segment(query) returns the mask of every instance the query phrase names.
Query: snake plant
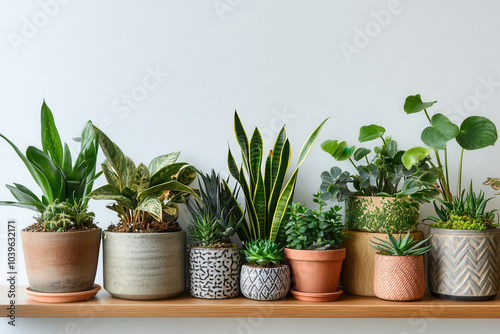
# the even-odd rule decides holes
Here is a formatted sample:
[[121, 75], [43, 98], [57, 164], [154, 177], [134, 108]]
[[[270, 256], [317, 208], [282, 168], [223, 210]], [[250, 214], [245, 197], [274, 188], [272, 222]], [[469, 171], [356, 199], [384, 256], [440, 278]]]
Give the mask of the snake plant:
[[[234, 113], [234, 128], [236, 139], [241, 150], [242, 166], [238, 167], [230, 148], [228, 154], [228, 166], [230, 173], [240, 185], [244, 195], [248, 217], [237, 232], [239, 238], [243, 241], [268, 239], [280, 244], [285, 242], [284, 226], [288, 219], [288, 207], [292, 202], [299, 167], [303, 164], [314, 144], [326, 120], [321, 123], [311, 134], [307, 139], [302, 148], [299, 155], [298, 163], [289, 179], [285, 180], [290, 163], [291, 153], [290, 143], [283, 125], [277, 137], [273, 148], [265, 159], [262, 136], [257, 127], [249, 140], [237, 112]], [[264, 172], [261, 170], [264, 165]]]

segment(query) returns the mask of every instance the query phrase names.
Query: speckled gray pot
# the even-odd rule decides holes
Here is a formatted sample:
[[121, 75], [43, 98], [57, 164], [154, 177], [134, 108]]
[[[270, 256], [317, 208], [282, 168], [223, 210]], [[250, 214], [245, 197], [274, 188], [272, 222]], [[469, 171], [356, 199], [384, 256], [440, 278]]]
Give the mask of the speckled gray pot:
[[290, 288], [290, 270], [288, 265], [280, 265], [279, 267], [271, 268], [266, 268], [252, 267], [247, 264], [243, 265], [241, 270], [240, 285], [241, 291], [244, 296], [251, 299], [269, 301], [281, 299], [286, 296]]
[[186, 231], [164, 233], [126, 233], [104, 232], [103, 241], [103, 257], [104, 289], [115, 297], [136, 300], [150, 300], [171, 298], [185, 291], [185, 265]]
[[240, 249], [236, 248], [210, 249], [206, 248], [193, 247], [189, 251], [189, 267], [190, 289], [191, 295], [198, 298], [213, 299], [223, 299], [235, 297], [239, 295], [239, 281], [241, 262], [241, 258]]

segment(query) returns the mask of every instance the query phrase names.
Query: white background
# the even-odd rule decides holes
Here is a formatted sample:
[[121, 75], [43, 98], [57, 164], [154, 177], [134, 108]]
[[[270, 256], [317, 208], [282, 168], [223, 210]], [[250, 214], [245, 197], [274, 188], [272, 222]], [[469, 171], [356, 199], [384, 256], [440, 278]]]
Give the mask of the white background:
[[[215, 0], [141, 1], [60, 1], [3, 1], [0, 16], [0, 130], [24, 151], [28, 145], [40, 146], [40, 106], [44, 97], [53, 112], [62, 138], [75, 150], [79, 147], [71, 142], [88, 118], [101, 128], [136, 162], [147, 162], [161, 154], [181, 150], [181, 158], [205, 171], [214, 168], [227, 176], [226, 158], [228, 144], [236, 150], [232, 124], [233, 111], [237, 109], [248, 132], [259, 126], [268, 148], [284, 122], [292, 145], [292, 167], [305, 137], [326, 117], [330, 117], [318, 141], [341, 138], [355, 145], [360, 126], [375, 123], [386, 127], [404, 149], [419, 144], [419, 134], [427, 122], [422, 114], [406, 116], [401, 107], [407, 95], [421, 93], [424, 100], [439, 100], [438, 104], [429, 111], [442, 112], [458, 123], [469, 115], [485, 115], [500, 125], [498, 106], [500, 99], [500, 20], [500, 3], [496, 1], [343, 1], [295, 0], [267, 1]], [[240, 319], [96, 319], [91, 322], [75, 318], [76, 332], [68, 319], [18, 319], [15, 331], [0, 319], [0, 329], [22, 333], [103, 333], [113, 330], [131, 334], [142, 330], [195, 333], [269, 333], [279, 331], [294, 333], [335, 330], [364, 333], [432, 333], [445, 332], [466, 333], [474, 330], [497, 333], [500, 322], [495, 320], [353, 320], [343, 319], [307, 320], [253, 319], [246, 328]], [[318, 192], [320, 173], [335, 163], [316, 146], [300, 171], [295, 200], [310, 203], [312, 193]], [[487, 176], [498, 176], [499, 147], [492, 147], [479, 151], [465, 153], [464, 184], [473, 179], [478, 190]], [[24, 166], [6, 142], [0, 142], [0, 184], [16, 182], [37, 189]], [[5, 260], [7, 219], [16, 218], [19, 230], [32, 223], [33, 212], [0, 206], [0, 262]], [[117, 220], [102, 202], [91, 202], [102, 228]], [[451, 175], [455, 180], [458, 152], [455, 145], [450, 151]], [[18, 251], [19, 284], [27, 284], [20, 247]], [[11, 200], [11, 194], [2, 186], [0, 200]], [[433, 212], [428, 204], [422, 210], [422, 216]], [[160, 72], [156, 81], [147, 77], [154, 71]], [[98, 269], [97, 283], [102, 283], [102, 268]], [[495, 198], [489, 207], [498, 207], [500, 200]], [[132, 95], [130, 107], [123, 101]], [[491, 196], [492, 190], [481, 187]]]

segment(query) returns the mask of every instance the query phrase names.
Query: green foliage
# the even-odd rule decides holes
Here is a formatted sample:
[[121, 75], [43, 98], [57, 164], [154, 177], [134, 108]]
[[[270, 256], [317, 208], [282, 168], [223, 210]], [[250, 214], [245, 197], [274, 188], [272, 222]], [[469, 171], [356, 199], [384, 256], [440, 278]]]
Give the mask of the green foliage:
[[281, 248], [274, 242], [270, 240], [253, 240], [245, 243], [245, 250], [241, 250], [249, 264], [256, 264], [261, 266], [268, 267], [272, 265], [279, 265], [284, 258], [283, 248]]
[[[457, 197], [460, 197], [462, 192], [462, 170], [464, 150], [477, 150], [494, 144], [498, 138], [496, 126], [487, 118], [478, 116], [471, 116], [465, 119], [460, 126], [453, 124], [445, 115], [437, 113], [430, 118], [427, 109], [437, 102], [423, 102], [419, 94], [407, 97], [404, 105], [404, 109], [407, 114], [417, 113], [423, 111], [431, 125], [424, 129], [421, 134], [421, 140], [434, 151], [437, 164], [428, 161], [432, 166], [432, 170], [438, 175], [439, 185], [439, 189], [442, 196], [442, 200], [450, 204], [454, 201], [450, 188], [450, 182], [448, 170], [448, 161], [447, 146], [450, 140], [455, 139], [461, 149], [461, 153], [458, 168]], [[402, 159], [406, 168], [410, 168], [430, 158], [430, 150], [426, 155], [420, 146], [417, 150], [411, 149], [406, 152]], [[439, 151], [444, 151], [444, 166], [440, 156]]]
[[341, 209], [340, 205], [332, 207], [327, 211], [323, 211], [323, 207], [327, 204], [321, 198], [323, 193], [318, 193], [312, 196], [314, 197], [313, 201], [319, 205], [319, 210], [311, 210], [306, 208], [305, 204], [295, 203], [290, 206], [290, 214], [289, 221], [285, 227], [287, 247], [291, 248], [307, 250], [325, 250], [338, 248], [342, 242], [344, 236], [342, 232], [343, 226], [341, 222], [341, 215], [338, 213]]
[[30, 145], [24, 155], [8, 138], [1, 134], [0, 135], [14, 150], [23, 162], [42, 192], [42, 196], [40, 197], [23, 185], [14, 182], [14, 186], [7, 185], [7, 187], [17, 201], [1, 201], [0, 205], [15, 206], [34, 210], [42, 214], [46, 211], [47, 207], [55, 203], [67, 202], [71, 205], [80, 205], [85, 208], [88, 201], [87, 195], [91, 192], [94, 181], [101, 173], [96, 174], [96, 163], [98, 151], [98, 139], [92, 130], [92, 122], [87, 122], [83, 128], [80, 137], [75, 139], [81, 143], [80, 151], [73, 165], [70, 149], [67, 143], [63, 146], [51, 111], [44, 101], [41, 110], [41, 134], [42, 150]]
[[379, 242], [373, 241], [371, 246], [379, 252], [384, 255], [397, 256], [415, 256], [422, 255], [429, 251], [432, 247], [432, 245], [421, 247], [428, 241], [433, 237], [431, 235], [426, 239], [417, 243], [412, 236], [410, 238], [410, 231], [406, 236], [402, 237], [400, 234], [397, 240], [391, 233], [387, 232], [387, 239], [384, 240], [376, 237], [373, 237]]
[[193, 225], [189, 227], [189, 231], [202, 247], [210, 247], [214, 244], [221, 243], [230, 243], [230, 238], [241, 226], [244, 219], [244, 215], [235, 198], [238, 194], [239, 190], [236, 185], [232, 192], [226, 181], [228, 180], [221, 179], [220, 174], [216, 174], [213, 169], [210, 174], [204, 174], [198, 171], [201, 180], [199, 189], [201, 201], [187, 201], [187, 207], [191, 214], [193, 219]]
[[436, 222], [433, 227], [450, 229], [469, 230], [484, 230], [490, 228], [496, 228], [497, 226], [494, 222], [496, 210], [486, 211], [486, 205], [492, 198], [485, 199], [485, 195], [481, 190], [477, 196], [473, 191], [471, 182], [469, 191], [467, 194], [463, 191], [460, 197], [454, 197], [452, 203], [444, 202], [439, 209], [436, 204], [434, 204], [435, 210], [438, 217], [427, 217], [423, 220], [431, 220]]
[[179, 213], [177, 204], [185, 202], [189, 195], [199, 198], [193, 189], [187, 186], [196, 178], [195, 168], [183, 162], [176, 162], [180, 152], [175, 152], [160, 156], [152, 160], [148, 167], [141, 163], [137, 168], [135, 163], [123, 153], [121, 149], [94, 125], [94, 130], [99, 139], [99, 144], [107, 160], [101, 165], [108, 184], [93, 191], [88, 197], [97, 200], [111, 200], [116, 202], [107, 207], [116, 212], [122, 223], [129, 225], [147, 222], [153, 219], [159, 222], [175, 221]]
[[[284, 225], [288, 218], [288, 207], [292, 202], [299, 167], [303, 164], [314, 144], [325, 121], [313, 131], [304, 144], [299, 155], [298, 163], [290, 178], [286, 182], [286, 176], [290, 162], [291, 150], [284, 126], [279, 133], [272, 150], [264, 161], [264, 151], [262, 137], [258, 129], [255, 129], [250, 140], [248, 138], [244, 128], [236, 111], [234, 117], [234, 125], [235, 135], [240, 148], [243, 162], [239, 169], [230, 149], [228, 155], [228, 165], [230, 173], [240, 185], [244, 196], [248, 217], [237, 232], [238, 236], [242, 241], [270, 239], [281, 244], [284, 240]], [[264, 162], [264, 174], [261, 170]]]
[[56, 200], [53, 204], [48, 205], [38, 220], [42, 223], [45, 229], [55, 230], [58, 232], [65, 231], [72, 227], [80, 228], [83, 227], [90, 227], [92, 224], [95, 216], [93, 212], [88, 212], [88, 206], [81, 201], [73, 203], [67, 202], [62, 202], [60, 203]]
[[[490, 185], [494, 190], [500, 190], [500, 178], [494, 178], [488, 177], [486, 181], [482, 184], [486, 185]], [[495, 195], [500, 195], [500, 193], [499, 193]]]
[[[362, 147], [348, 146], [345, 141], [329, 140], [322, 143], [321, 148], [336, 160], [341, 161], [349, 160], [356, 169], [357, 173], [352, 175], [336, 166], [321, 174], [322, 183], [320, 189], [324, 194], [324, 199], [329, 199], [340, 202], [348, 199], [350, 195], [363, 196], [387, 196], [408, 197], [420, 203], [429, 202], [439, 195], [434, 185], [438, 176], [430, 169], [426, 162], [427, 149], [413, 149], [414, 156], [419, 158], [412, 167], [406, 168], [402, 159], [406, 151], [398, 150], [398, 143], [390, 137], [384, 137], [385, 131], [383, 127], [373, 124], [361, 127], [359, 135], [359, 142], [371, 141], [378, 138], [382, 140], [382, 145], [373, 147], [374, 155], [369, 161], [368, 156], [373, 150]], [[358, 163], [363, 160], [366, 164]]]

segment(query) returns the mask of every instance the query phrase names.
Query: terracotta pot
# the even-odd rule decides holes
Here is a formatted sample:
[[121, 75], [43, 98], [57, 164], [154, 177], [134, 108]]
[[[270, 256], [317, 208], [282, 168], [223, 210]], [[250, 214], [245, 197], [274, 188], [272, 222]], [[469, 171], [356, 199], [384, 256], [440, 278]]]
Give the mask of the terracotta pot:
[[159, 233], [121, 233], [105, 231], [103, 243], [103, 259], [104, 289], [114, 296], [119, 298], [137, 300], [150, 300], [170, 298], [181, 294], [185, 289], [186, 231]]
[[50, 293], [63, 293], [84, 291], [93, 289], [97, 267], [101, 234], [101, 228], [87, 231], [71, 232], [35, 232], [21, 231], [21, 236], [28, 282], [32, 291]]
[[241, 262], [241, 254], [239, 248], [217, 248], [213, 249], [197, 247], [194, 247], [189, 249], [189, 270], [190, 292], [193, 297], [209, 299], [219, 299], [232, 298], [238, 296], [240, 291], [239, 285]]
[[391, 197], [369, 196], [353, 196], [348, 199], [346, 207], [345, 228], [350, 230], [382, 233], [391, 232], [404, 232], [413, 231], [417, 229], [419, 221], [419, 204], [416, 202], [405, 197], [399, 198]]
[[[348, 237], [344, 238], [343, 245], [346, 249], [346, 256], [341, 273], [342, 285], [345, 292], [350, 294], [364, 296], [376, 296], [373, 289], [374, 275], [374, 256], [377, 251], [371, 246], [371, 240], [376, 241], [375, 237], [383, 240], [388, 238], [386, 233], [375, 233], [345, 230], [343, 231]], [[415, 240], [420, 241], [424, 239], [424, 235], [422, 231], [417, 231], [410, 234]], [[396, 239], [400, 233], [394, 233], [393, 235]]]
[[241, 291], [244, 296], [251, 299], [269, 301], [277, 300], [285, 297], [289, 291], [290, 287], [290, 270], [288, 265], [282, 265], [271, 268], [267, 268], [253, 267], [246, 264], [241, 267]]
[[429, 233], [434, 235], [429, 242], [433, 246], [429, 254], [429, 262], [428, 283], [430, 292], [437, 298], [465, 301], [481, 301], [494, 299], [498, 293], [499, 289], [500, 237], [500, 229], [491, 229], [482, 231], [476, 230], [458, 230], [435, 228], [431, 228]]
[[[288, 260], [291, 268], [292, 277], [292, 281], [296, 290], [300, 292], [316, 294], [329, 293], [337, 292], [338, 284], [343, 261], [346, 255], [346, 249], [332, 250], [300, 250], [285, 248], [285, 255]], [[300, 299], [297, 295], [295, 298]]]
[[424, 255], [414, 256], [389, 256], [376, 253], [374, 257], [374, 275], [373, 288], [376, 297], [387, 300], [396, 301], [408, 301], [417, 300], [423, 297], [425, 293]]

